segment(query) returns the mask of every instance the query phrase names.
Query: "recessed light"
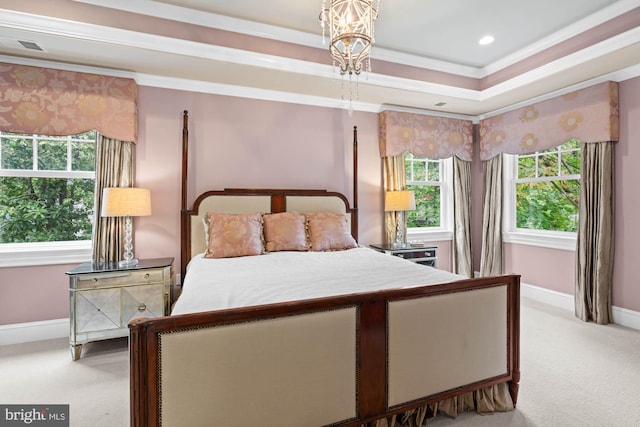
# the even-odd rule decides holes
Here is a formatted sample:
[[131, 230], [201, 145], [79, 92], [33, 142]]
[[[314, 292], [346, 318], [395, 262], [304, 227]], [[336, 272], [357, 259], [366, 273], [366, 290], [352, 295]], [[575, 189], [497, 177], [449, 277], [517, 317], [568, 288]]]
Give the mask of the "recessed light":
[[484, 36], [477, 42], [481, 45], [487, 45], [493, 43], [494, 39], [494, 37], [490, 35], [486, 35]]

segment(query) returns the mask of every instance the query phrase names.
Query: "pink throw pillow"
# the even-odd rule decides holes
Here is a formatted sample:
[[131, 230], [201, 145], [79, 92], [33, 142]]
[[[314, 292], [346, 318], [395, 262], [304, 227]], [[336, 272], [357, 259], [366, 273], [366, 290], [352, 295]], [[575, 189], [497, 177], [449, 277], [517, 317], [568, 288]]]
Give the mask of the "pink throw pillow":
[[282, 251], [307, 251], [309, 248], [307, 243], [305, 225], [305, 217], [297, 212], [281, 212], [283, 213], [267, 214], [263, 215], [265, 244], [267, 252]]
[[339, 250], [353, 248], [357, 247], [357, 243], [351, 234], [347, 227], [347, 220], [343, 214], [331, 213], [311, 213], [306, 214], [311, 243], [311, 249], [314, 251]]
[[209, 212], [207, 215], [209, 223], [209, 238], [208, 247], [204, 257], [209, 258], [222, 258], [255, 255], [259, 255], [264, 253], [262, 238], [262, 216], [260, 213], [248, 214], [226, 214]]

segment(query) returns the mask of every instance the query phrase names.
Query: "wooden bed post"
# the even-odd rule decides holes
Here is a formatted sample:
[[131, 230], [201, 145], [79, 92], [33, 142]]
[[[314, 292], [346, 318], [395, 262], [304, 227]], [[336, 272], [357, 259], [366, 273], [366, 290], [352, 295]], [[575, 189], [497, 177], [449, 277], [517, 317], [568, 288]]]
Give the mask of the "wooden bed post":
[[180, 272], [181, 286], [186, 271], [187, 257], [187, 248], [184, 242], [186, 242], [190, 227], [189, 220], [187, 200], [188, 159], [188, 110], [184, 110], [183, 115], [182, 146], [182, 154], [181, 199], [181, 256], [180, 264], [181, 268]]
[[352, 221], [351, 225], [352, 229], [352, 234], [358, 242], [358, 215], [359, 217], [358, 208], [358, 167], [357, 126], [354, 126], [353, 133], [353, 209], [354, 213], [352, 216]]

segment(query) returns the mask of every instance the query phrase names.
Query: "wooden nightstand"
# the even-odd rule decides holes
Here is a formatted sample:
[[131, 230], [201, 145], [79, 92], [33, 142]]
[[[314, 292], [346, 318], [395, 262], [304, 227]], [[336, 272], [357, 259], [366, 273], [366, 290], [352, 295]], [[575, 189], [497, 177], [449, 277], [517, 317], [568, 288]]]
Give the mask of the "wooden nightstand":
[[127, 268], [118, 267], [118, 263], [84, 263], [65, 273], [69, 275], [70, 307], [70, 348], [73, 361], [79, 359], [82, 351], [82, 345], [89, 342], [119, 337], [128, 336], [128, 323], [133, 319], [141, 317], [157, 317], [169, 314], [171, 285], [173, 274], [173, 258], [139, 260], [138, 266]]
[[434, 267], [436, 267], [437, 255], [436, 251], [438, 246], [426, 244], [423, 246], [415, 247], [408, 244], [403, 247], [396, 247], [392, 245], [382, 244], [371, 244], [369, 248], [391, 255], [403, 258], [413, 262]]

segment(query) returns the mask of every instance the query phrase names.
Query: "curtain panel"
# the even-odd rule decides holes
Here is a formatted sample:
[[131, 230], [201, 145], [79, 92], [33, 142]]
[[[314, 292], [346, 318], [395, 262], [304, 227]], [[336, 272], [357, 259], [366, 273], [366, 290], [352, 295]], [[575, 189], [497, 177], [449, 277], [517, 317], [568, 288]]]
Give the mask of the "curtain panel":
[[499, 153], [525, 154], [556, 147], [573, 138], [589, 143], [605, 141], [619, 141], [619, 130], [618, 83], [609, 81], [576, 91], [480, 121], [480, 158], [484, 161], [492, 158]]
[[[383, 158], [383, 187], [384, 191], [400, 191], [406, 189], [406, 178], [404, 156], [402, 153], [401, 155]], [[384, 211], [385, 244], [392, 244], [396, 239], [398, 224], [398, 215], [392, 211]], [[406, 215], [403, 215], [404, 223], [400, 224], [400, 228], [404, 230], [404, 234], [406, 237]]]
[[0, 63], [0, 130], [19, 133], [31, 133], [54, 136], [79, 134], [94, 129], [105, 135], [119, 140], [135, 142], [137, 138], [137, 84], [131, 79], [5, 63]]
[[614, 252], [614, 142], [602, 142], [597, 144], [582, 144], [581, 149], [582, 162], [581, 169], [581, 185], [579, 215], [579, 229], [577, 235], [576, 262], [575, 306], [575, 315], [583, 321], [594, 321], [599, 324], [607, 324], [612, 320], [611, 307], [613, 276]]
[[115, 140], [99, 134], [97, 139], [96, 150], [96, 174], [94, 190], [95, 198], [95, 218], [92, 236], [92, 261], [97, 262], [116, 262], [123, 259], [124, 253], [125, 217], [101, 217], [102, 203], [102, 192], [105, 187], [132, 187], [134, 183], [135, 169], [135, 146], [132, 142]]
[[482, 245], [480, 267], [480, 276], [494, 276], [503, 274], [503, 244], [502, 235], [503, 229], [502, 224], [503, 202], [503, 158], [502, 153], [489, 160], [483, 162], [483, 179], [484, 183], [483, 196], [482, 241]]
[[379, 116], [380, 124], [380, 131], [379, 140], [381, 157], [388, 157], [401, 155], [405, 152], [409, 152], [416, 156], [434, 159], [444, 159], [455, 155], [462, 160], [472, 162], [473, 138], [473, 126], [471, 121], [467, 120], [393, 111], [382, 111]]
[[453, 272], [469, 278], [473, 277], [471, 249], [471, 162], [461, 160], [455, 156], [453, 158], [453, 212], [454, 216], [453, 251]]

